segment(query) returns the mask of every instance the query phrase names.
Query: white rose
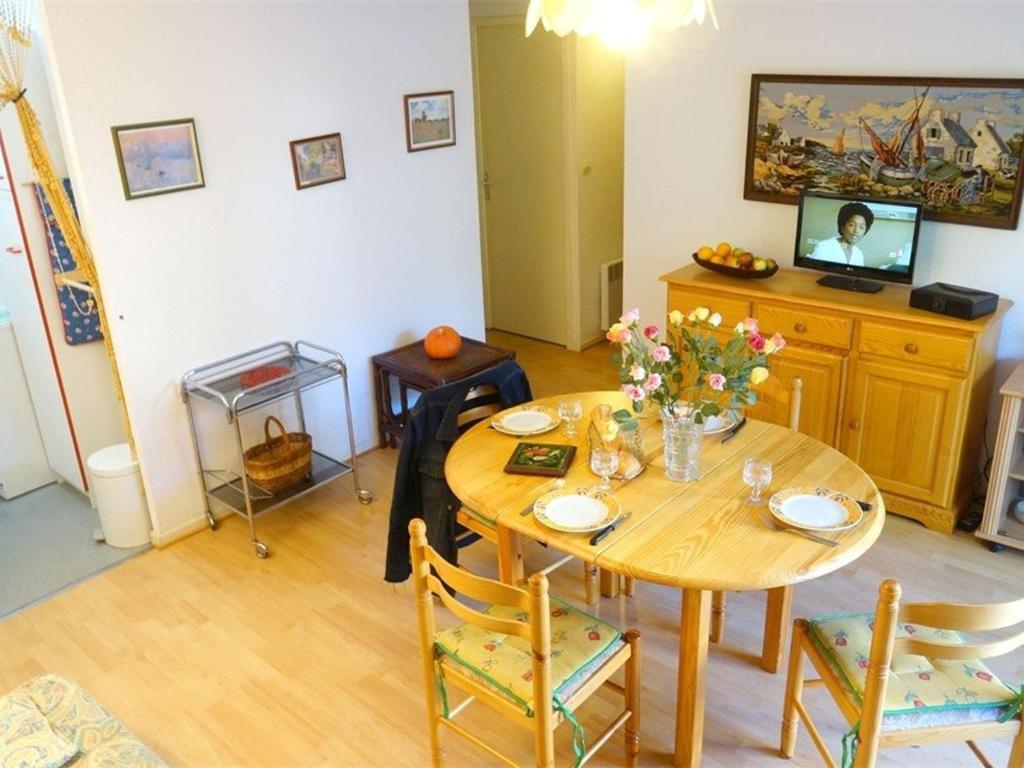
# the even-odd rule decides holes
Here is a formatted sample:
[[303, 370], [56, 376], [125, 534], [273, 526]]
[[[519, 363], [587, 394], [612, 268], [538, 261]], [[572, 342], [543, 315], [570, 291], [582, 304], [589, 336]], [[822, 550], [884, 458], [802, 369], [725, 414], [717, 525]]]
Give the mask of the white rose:
[[722, 321], [722, 317], [719, 313], [715, 312], [708, 319], [709, 324], [714, 327], [718, 327]]
[[647, 372], [639, 364], [633, 364], [630, 369], [630, 375], [633, 380], [639, 382], [647, 378]]

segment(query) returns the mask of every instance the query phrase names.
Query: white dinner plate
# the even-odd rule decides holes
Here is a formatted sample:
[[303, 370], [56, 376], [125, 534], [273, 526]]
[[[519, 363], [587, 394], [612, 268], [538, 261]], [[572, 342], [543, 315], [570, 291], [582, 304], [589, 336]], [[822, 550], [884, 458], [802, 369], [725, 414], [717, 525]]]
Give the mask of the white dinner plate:
[[544, 495], [533, 506], [534, 517], [545, 526], [564, 532], [579, 533], [595, 531], [612, 523], [619, 515], [620, 509], [618, 503], [613, 496], [585, 489], [578, 491], [557, 490]]
[[712, 435], [724, 432], [736, 425], [741, 417], [735, 411], [725, 411], [718, 415], [705, 417], [704, 424], [704, 435]]
[[769, 511], [782, 524], [790, 527], [822, 531], [837, 531], [854, 527], [862, 520], [863, 512], [857, 503], [846, 494], [826, 488], [794, 488], [781, 491], [772, 496], [769, 501]]
[[491, 426], [497, 431], [516, 436], [526, 436], [540, 434], [556, 428], [560, 423], [558, 418], [550, 409], [538, 406], [514, 409], [497, 415], [491, 422]]

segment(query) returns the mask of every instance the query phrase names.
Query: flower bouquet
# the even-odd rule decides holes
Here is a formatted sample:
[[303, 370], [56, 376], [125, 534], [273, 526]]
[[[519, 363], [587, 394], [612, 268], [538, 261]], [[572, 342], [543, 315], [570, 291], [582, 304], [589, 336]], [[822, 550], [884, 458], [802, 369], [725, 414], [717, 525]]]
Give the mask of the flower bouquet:
[[723, 324], [721, 315], [706, 307], [698, 307], [688, 314], [675, 310], [668, 315], [669, 323], [663, 334], [657, 325], [642, 325], [636, 309], [627, 312], [607, 332], [606, 338], [621, 347], [612, 360], [619, 366], [621, 382], [635, 412], [641, 413], [648, 403], [660, 408], [664, 429], [666, 473], [672, 479], [689, 480], [698, 477], [697, 460], [706, 420], [757, 403], [756, 386], [768, 378], [768, 358], [785, 347], [785, 340], [777, 332], [768, 338], [761, 333], [756, 319], [748, 317], [735, 326], [729, 339], [723, 343], [714, 332]]

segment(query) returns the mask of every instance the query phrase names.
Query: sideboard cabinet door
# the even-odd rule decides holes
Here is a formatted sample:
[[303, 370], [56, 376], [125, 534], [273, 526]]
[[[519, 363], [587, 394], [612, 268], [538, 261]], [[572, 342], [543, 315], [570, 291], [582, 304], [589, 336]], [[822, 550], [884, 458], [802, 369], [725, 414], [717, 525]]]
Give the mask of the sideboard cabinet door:
[[[837, 445], [837, 425], [846, 357], [836, 353], [800, 347], [791, 344], [770, 359], [771, 373], [779, 378], [787, 390], [791, 391], [793, 379], [800, 378], [802, 383], [799, 431], [833, 446]], [[784, 409], [774, 408], [768, 403], [760, 403], [746, 411], [753, 418], [767, 420], [788, 426], [788, 419]]]
[[842, 432], [844, 452], [871, 475], [881, 489], [941, 506], [950, 505], [962, 419], [964, 380], [956, 376], [930, 372], [892, 362], [881, 363], [859, 360], [854, 365]]

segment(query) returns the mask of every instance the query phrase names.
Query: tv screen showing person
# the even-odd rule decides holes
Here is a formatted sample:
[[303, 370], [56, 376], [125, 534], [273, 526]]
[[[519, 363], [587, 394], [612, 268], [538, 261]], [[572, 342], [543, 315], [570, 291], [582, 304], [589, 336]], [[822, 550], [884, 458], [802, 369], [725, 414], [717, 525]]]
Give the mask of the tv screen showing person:
[[906, 273], [910, 271], [913, 245], [918, 212], [916, 206], [870, 201], [858, 201], [806, 195], [803, 204], [799, 252], [804, 258], [846, 267], [871, 269]]

